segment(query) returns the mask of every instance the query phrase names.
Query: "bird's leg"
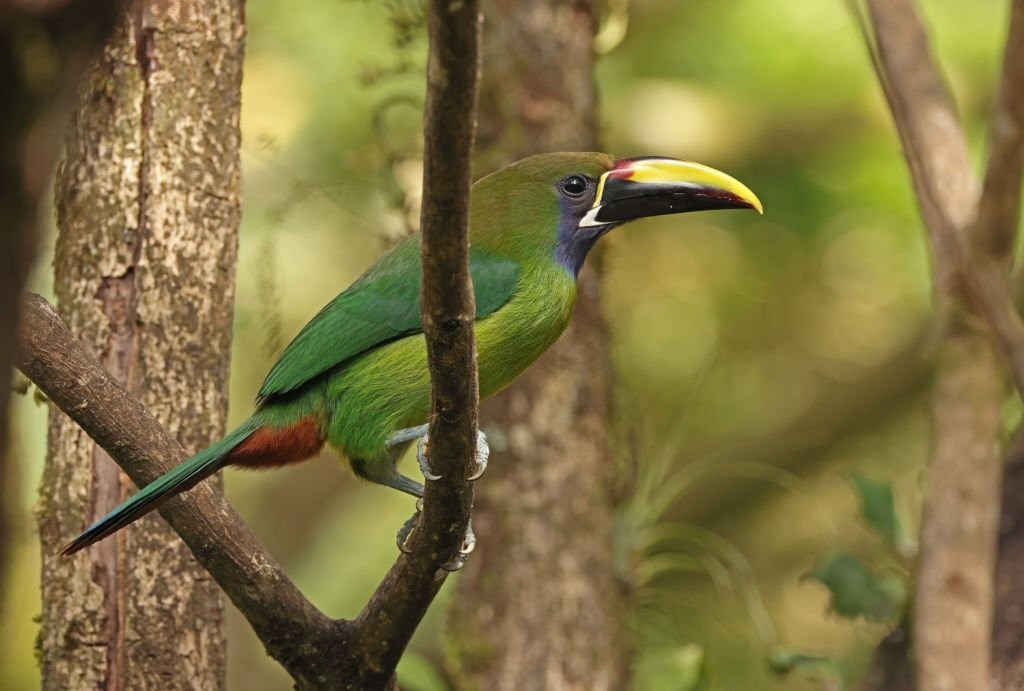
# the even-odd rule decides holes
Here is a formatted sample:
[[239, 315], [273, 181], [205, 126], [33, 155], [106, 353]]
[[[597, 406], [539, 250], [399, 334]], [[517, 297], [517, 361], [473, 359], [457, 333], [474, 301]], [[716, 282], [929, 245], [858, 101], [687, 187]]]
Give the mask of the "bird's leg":
[[397, 431], [389, 437], [385, 443], [388, 448], [392, 448], [410, 441], [421, 438], [427, 435], [429, 427], [428, 423], [418, 426], [401, 429]]
[[[385, 442], [389, 448], [399, 447], [417, 438], [417, 459], [421, 472], [426, 480], [435, 481], [442, 477], [431, 470], [427, 457], [428, 439], [428, 424], [398, 430]], [[458, 555], [450, 562], [442, 566], [448, 571], [457, 571], [463, 566], [468, 556], [475, 548], [476, 539], [470, 518]], [[489, 445], [483, 432], [478, 430], [477, 444], [475, 458], [476, 468], [468, 480], [472, 482], [480, 478], [486, 469], [489, 456]], [[418, 521], [423, 506], [420, 499], [415, 513], [403, 526], [396, 536], [399, 549], [408, 554], [407, 543]], [[417, 496], [422, 498], [422, 485], [394, 472], [394, 480], [402, 480], [417, 485], [420, 491]], [[391, 483], [384, 484], [408, 491]], [[396, 449], [395, 458], [401, 450]]]

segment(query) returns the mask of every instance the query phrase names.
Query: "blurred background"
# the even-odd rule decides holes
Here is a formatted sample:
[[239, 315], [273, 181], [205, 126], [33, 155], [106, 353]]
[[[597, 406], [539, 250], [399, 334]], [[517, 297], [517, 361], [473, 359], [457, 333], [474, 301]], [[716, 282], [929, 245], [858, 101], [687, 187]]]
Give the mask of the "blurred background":
[[[605, 307], [612, 335], [618, 453], [638, 465], [637, 494], [618, 519], [621, 581], [634, 592], [638, 689], [809, 689], [855, 681], [904, 604], [907, 566], [914, 553], [922, 465], [928, 449], [929, 260], [899, 146], [853, 15], [844, 3], [797, 0], [607, 0], [597, 44], [602, 149], [619, 156], [657, 154], [697, 160], [727, 171], [747, 183], [763, 200], [766, 214], [722, 213], [653, 219], [618, 230], [605, 240]], [[416, 2], [254, 0], [247, 5], [248, 40], [243, 91], [244, 202], [232, 371], [232, 421], [244, 419], [264, 374], [288, 339], [326, 302], [416, 222], [425, 49]], [[358, 484], [346, 467], [327, 455], [315, 462], [266, 474], [227, 472], [228, 495], [311, 600], [332, 617], [354, 616], [395, 556], [394, 534], [413, 508], [400, 494]], [[44, 449], [46, 408], [30, 396], [16, 398], [13, 459], [22, 505], [9, 587], [0, 610], [0, 689], [38, 687], [35, 647], [39, 558], [33, 513]], [[921, 6], [975, 146], [980, 143], [1006, 29], [1006, 3], [930, 0]], [[229, 685], [235, 689], [289, 689], [290, 680], [265, 654], [243, 620], [231, 612]], [[441, 689], [437, 629], [447, 604], [442, 593], [399, 670], [403, 689]], [[44, 252], [32, 288], [51, 295], [51, 267]]]

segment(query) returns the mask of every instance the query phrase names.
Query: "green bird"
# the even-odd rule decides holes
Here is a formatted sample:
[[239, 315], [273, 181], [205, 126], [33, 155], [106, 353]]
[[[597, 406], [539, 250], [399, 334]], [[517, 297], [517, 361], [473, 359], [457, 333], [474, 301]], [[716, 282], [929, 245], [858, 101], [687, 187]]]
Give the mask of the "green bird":
[[[357, 476], [422, 498], [424, 485], [399, 473], [395, 466], [403, 448], [425, 434], [430, 408], [430, 382], [419, 304], [421, 277], [418, 234], [413, 234], [386, 253], [353, 284], [324, 307], [296, 336], [269, 372], [259, 391], [254, 413], [237, 428], [142, 489], [63, 548], [68, 556], [124, 527], [228, 465], [256, 468], [293, 464], [316, 455], [326, 442], [348, 459]], [[749, 208], [762, 212], [761, 202], [747, 187], [730, 176], [703, 165], [660, 157], [615, 159], [603, 153], [552, 153], [525, 158], [477, 181], [470, 190], [470, 269], [476, 300], [475, 330], [481, 399], [494, 394], [514, 380], [558, 338], [568, 324], [577, 295], [576, 278], [594, 242], [614, 228], [637, 218], [702, 210]], [[481, 438], [478, 461], [479, 473], [486, 463], [486, 442]], [[420, 465], [426, 478], [433, 478], [421, 452]]]

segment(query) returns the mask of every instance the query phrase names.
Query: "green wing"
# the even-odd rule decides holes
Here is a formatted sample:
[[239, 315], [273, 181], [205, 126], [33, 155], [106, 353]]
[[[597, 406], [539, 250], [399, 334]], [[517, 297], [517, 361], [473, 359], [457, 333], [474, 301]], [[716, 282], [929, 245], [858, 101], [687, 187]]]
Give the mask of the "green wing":
[[[293, 391], [331, 369], [375, 347], [408, 335], [422, 332], [419, 298], [422, 270], [420, 265], [418, 234], [404, 241], [387, 253], [350, 287], [327, 304], [300, 332], [288, 346], [268, 374], [258, 394], [258, 400]], [[474, 286], [477, 320], [493, 312], [511, 299], [518, 279], [519, 267], [513, 260], [473, 249], [470, 259], [470, 270]]]

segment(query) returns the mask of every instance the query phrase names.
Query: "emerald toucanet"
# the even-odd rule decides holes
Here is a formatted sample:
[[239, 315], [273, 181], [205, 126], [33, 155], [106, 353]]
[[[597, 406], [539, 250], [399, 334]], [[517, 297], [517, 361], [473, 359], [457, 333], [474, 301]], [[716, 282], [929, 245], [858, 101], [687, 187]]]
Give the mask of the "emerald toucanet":
[[[71, 554], [133, 522], [165, 501], [227, 466], [264, 467], [294, 463], [316, 455], [326, 442], [348, 458], [356, 475], [422, 498], [423, 486], [395, 470], [398, 457], [405, 444], [425, 434], [430, 402], [426, 348], [421, 326], [419, 236], [413, 234], [381, 257], [365, 274], [323, 308], [297, 335], [270, 371], [260, 389], [254, 413], [234, 431], [154, 481], [64, 547], [63, 554]], [[758, 199], [748, 188], [728, 175], [699, 164], [658, 157], [618, 159], [599, 153], [550, 153], [523, 159], [475, 182], [470, 193], [470, 268], [476, 301], [475, 331], [481, 399], [503, 389], [556, 340], [568, 323], [577, 294], [576, 278], [587, 254], [597, 240], [616, 226], [639, 218], [692, 211], [739, 208], [763, 209]], [[430, 476], [421, 453], [421, 468]]]

